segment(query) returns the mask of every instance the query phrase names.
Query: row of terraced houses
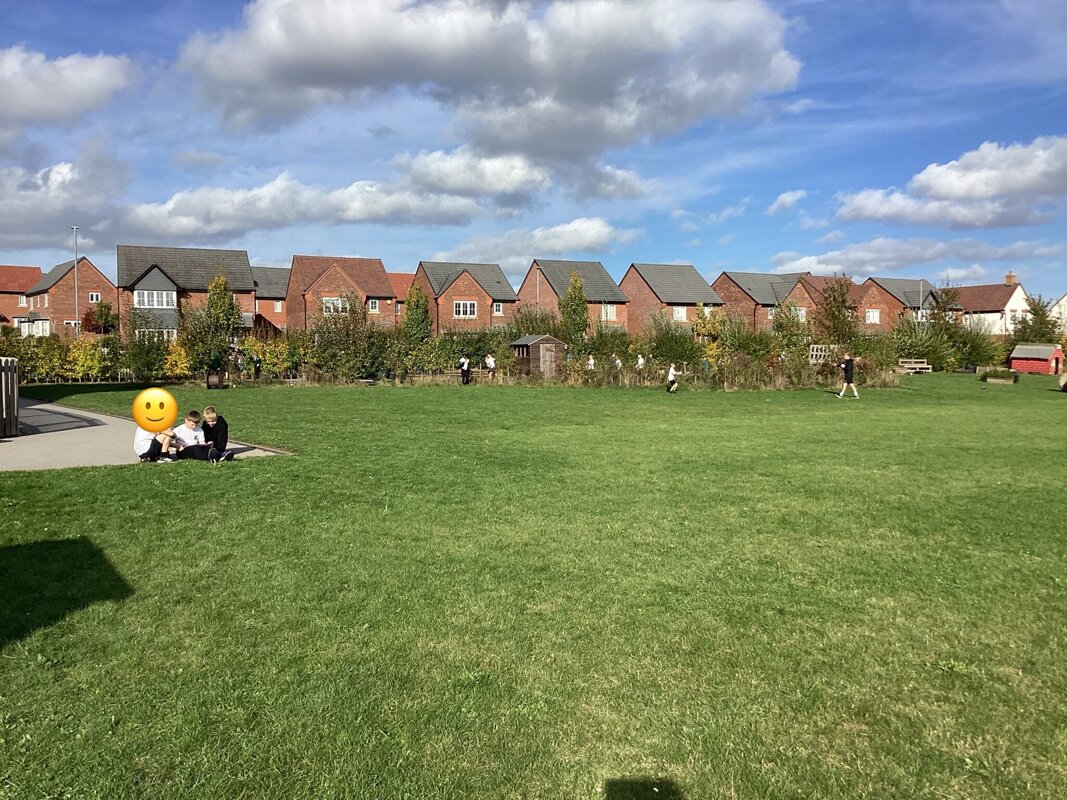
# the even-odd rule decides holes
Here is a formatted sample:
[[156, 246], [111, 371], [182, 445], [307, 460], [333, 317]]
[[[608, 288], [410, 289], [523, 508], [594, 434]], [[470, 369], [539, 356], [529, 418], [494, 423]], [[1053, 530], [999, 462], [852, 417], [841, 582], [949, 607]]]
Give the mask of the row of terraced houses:
[[[0, 325], [12, 325], [24, 335], [73, 334], [88, 308], [104, 300], [115, 308], [142, 311], [143, 324], [169, 338], [177, 335], [179, 309], [204, 303], [210, 282], [218, 275], [226, 277], [242, 312], [244, 327], [284, 330], [307, 329], [318, 316], [343, 312], [358, 297], [370, 321], [388, 327], [402, 322], [405, 298], [412, 283], [419, 285], [429, 299], [433, 332], [480, 329], [509, 323], [519, 306], [556, 313], [574, 272], [581, 277], [591, 322], [639, 332], [652, 314], [665, 314], [680, 325], [693, 323], [696, 314], [717, 310], [745, 319], [754, 328], [770, 328], [776, 308], [787, 302], [796, 306], [802, 319], [810, 319], [820, 306], [829, 283], [843, 278], [816, 276], [809, 273], [781, 274], [727, 271], [709, 284], [691, 264], [630, 264], [618, 284], [599, 261], [533, 260], [516, 292], [499, 265], [421, 261], [413, 273], [387, 272], [381, 259], [294, 255], [290, 267], [251, 266], [247, 251], [117, 245], [117, 283], [113, 283], [87, 258], [65, 262], [45, 273], [33, 266], [0, 266]], [[860, 283], [849, 280], [850, 300], [861, 328], [887, 332], [902, 316], [921, 316], [937, 302], [938, 287], [928, 280], [872, 277]], [[1011, 271], [1000, 284], [954, 287], [959, 313], [986, 321], [994, 334], [1010, 335], [1018, 318], [1027, 313], [1027, 294]], [[1053, 309], [1067, 319], [1067, 294]]]

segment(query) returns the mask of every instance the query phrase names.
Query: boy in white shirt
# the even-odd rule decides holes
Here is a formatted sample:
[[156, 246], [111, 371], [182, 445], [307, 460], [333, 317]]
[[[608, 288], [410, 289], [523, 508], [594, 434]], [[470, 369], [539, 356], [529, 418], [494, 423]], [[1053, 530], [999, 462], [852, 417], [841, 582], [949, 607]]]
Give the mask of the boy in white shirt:
[[218, 451], [213, 447], [206, 444], [203, 431], [199, 424], [202, 418], [198, 411], [192, 410], [186, 416], [183, 424], [174, 429], [175, 443], [178, 449], [177, 459], [191, 459], [211, 461], [213, 463], [218, 460]]
[[486, 354], [485, 364], [490, 382], [492, 382], [495, 377], [496, 362], [493, 353]]
[[173, 461], [169, 456], [169, 448], [174, 438], [174, 432], [171, 428], [159, 433], [154, 433], [137, 426], [135, 432], [133, 446], [135, 453], [142, 462], [168, 462]]
[[677, 389], [677, 379], [678, 373], [676, 369], [675, 363], [671, 362], [668, 372], [668, 382], [667, 393], [675, 393]]

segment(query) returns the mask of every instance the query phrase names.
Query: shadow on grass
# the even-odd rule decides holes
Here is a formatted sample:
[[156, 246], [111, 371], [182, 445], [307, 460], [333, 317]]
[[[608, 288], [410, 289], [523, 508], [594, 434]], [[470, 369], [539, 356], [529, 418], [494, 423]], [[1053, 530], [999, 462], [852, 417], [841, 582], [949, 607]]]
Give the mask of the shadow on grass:
[[616, 778], [607, 780], [604, 785], [604, 797], [608, 800], [683, 800], [684, 796], [680, 789], [673, 780], [661, 778]]
[[87, 537], [67, 540], [37, 542], [0, 548], [0, 649], [30, 635], [36, 630], [56, 624], [69, 614], [101, 601], [119, 601], [131, 596], [134, 592], [99, 548]]

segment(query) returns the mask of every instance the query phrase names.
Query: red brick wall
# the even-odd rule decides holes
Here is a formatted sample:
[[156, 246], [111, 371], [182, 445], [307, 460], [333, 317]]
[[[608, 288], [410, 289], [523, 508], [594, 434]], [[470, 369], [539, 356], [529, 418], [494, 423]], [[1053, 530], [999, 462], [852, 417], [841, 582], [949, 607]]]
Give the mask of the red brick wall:
[[[473, 330], [489, 328], [493, 323], [491, 314], [492, 299], [469, 273], [462, 273], [445, 291], [436, 301], [440, 330]], [[476, 302], [477, 317], [473, 319], [453, 319], [454, 301], [471, 301]]]
[[770, 327], [770, 318], [765, 308], [761, 315], [757, 313], [758, 306], [752, 298], [725, 274], [721, 274], [713, 283], [712, 287], [725, 303], [722, 309], [728, 316], [744, 319], [751, 326]]
[[[862, 286], [863, 291], [856, 309], [858, 323], [861, 330], [876, 332], [889, 332], [905, 312], [903, 304], [879, 285], [868, 279]], [[878, 325], [865, 323], [867, 309], [876, 309], [880, 312]]]
[[276, 327], [280, 329], [285, 329], [287, 322], [287, 317], [286, 304], [285, 299], [281, 300], [281, 312], [274, 312], [275, 298], [266, 299], [256, 297], [255, 304], [257, 309], [257, 313]]
[[620, 283], [620, 287], [629, 300], [626, 314], [628, 332], [635, 335], [639, 333], [647, 323], [648, 319], [658, 313], [664, 312], [671, 313], [668, 308], [651, 289], [639, 273], [631, 267], [627, 271]]
[[612, 305], [610, 304], [594, 303], [590, 302], [588, 305], [588, 310], [590, 329], [595, 328], [598, 323], [608, 327], [625, 329], [627, 327], [628, 311], [627, 307], [629, 303], [614, 303], [616, 311], [616, 319], [611, 321], [601, 319], [602, 311], [602, 305]]
[[287, 330], [304, 330], [306, 326], [306, 309], [299, 278], [295, 269], [290, 278], [287, 288], [287, 292], [284, 305], [286, 326]]
[[75, 329], [67, 327], [63, 324], [67, 320], [81, 320], [92, 305], [88, 299], [90, 291], [101, 294], [101, 302], [110, 303], [114, 312], [118, 307], [118, 293], [116, 287], [88, 261], [80, 261], [78, 267], [78, 309], [75, 313], [74, 270], [70, 271], [48, 290], [48, 307], [34, 309], [41, 317], [50, 319], [52, 332], [62, 335], [75, 335]]
[[786, 297], [786, 301], [791, 302], [798, 308], [805, 308], [806, 320], [811, 322], [814, 318], [818, 307], [818, 304], [803, 284], [799, 282], [797, 284]]
[[27, 297], [27, 305], [23, 307], [18, 307], [18, 298], [21, 293], [14, 293], [0, 292], [0, 315], [6, 318], [7, 322], [0, 322], [3, 325], [10, 325], [12, 320], [17, 316], [28, 316], [29, 312], [29, 301]]
[[1045, 374], [1060, 374], [1063, 369], [1063, 364], [1064, 358], [1062, 353], [1056, 353], [1053, 358], [1058, 360], [1059, 373], [1054, 370], [1052, 360], [1019, 358], [1012, 358], [1010, 361], [1011, 369], [1015, 371], [1026, 373]]
[[519, 302], [532, 309], [559, 315], [559, 299], [546, 278], [536, 268], [532, 268], [527, 274], [518, 292]]

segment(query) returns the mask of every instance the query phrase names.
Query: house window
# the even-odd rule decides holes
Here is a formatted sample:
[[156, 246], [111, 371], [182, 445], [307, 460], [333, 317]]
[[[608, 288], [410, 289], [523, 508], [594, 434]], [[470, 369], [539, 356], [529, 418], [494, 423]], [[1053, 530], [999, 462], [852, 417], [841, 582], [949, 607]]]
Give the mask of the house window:
[[343, 314], [348, 313], [349, 309], [348, 299], [339, 297], [325, 297], [321, 299], [323, 314], [329, 315], [334, 314]]
[[775, 316], [776, 309], [775, 307], [771, 307], [769, 308], [768, 309], [768, 319], [773, 320]]
[[136, 334], [138, 340], [145, 341], [173, 341], [177, 339], [177, 329], [137, 329]]
[[865, 309], [865, 323], [868, 324], [875, 325], [880, 324], [880, 309]]
[[687, 318], [686, 310], [686, 306], [672, 306], [673, 320], [677, 322], [685, 322]]
[[64, 320], [64, 326], [67, 327], [72, 328], [76, 330], [80, 328], [80, 323], [75, 320]]
[[494, 302], [492, 312], [494, 316], [503, 316], [503, 306], [502, 302]]
[[616, 305], [612, 304], [601, 304], [601, 321], [616, 321], [617, 318], [616, 313]]
[[27, 307], [27, 297], [23, 294], [18, 295], [18, 307]]
[[454, 301], [454, 310], [453, 317], [456, 319], [473, 319], [477, 317], [477, 303], [474, 301]]
[[275, 300], [274, 303], [274, 313], [281, 313], [283, 309], [282, 308], [283, 301]]
[[927, 322], [929, 319], [929, 311], [925, 309], [919, 309], [916, 315], [918, 322]]
[[141, 308], [176, 308], [176, 292], [172, 291], [137, 290], [135, 293], [134, 306]]
[[796, 312], [798, 322], [806, 322], [807, 314], [807, 307], [797, 307]]
[[99, 303], [101, 300], [101, 294], [98, 292], [92, 292], [88, 293], [88, 303]]
[[49, 307], [49, 295], [45, 294], [43, 297], [43, 304], [45, 308]]
[[368, 313], [373, 314], [379, 314], [379, 299], [370, 299], [367, 301], [368, 309]]
[[21, 332], [23, 337], [36, 336], [48, 336], [51, 332], [50, 320], [34, 320], [21, 323]]

